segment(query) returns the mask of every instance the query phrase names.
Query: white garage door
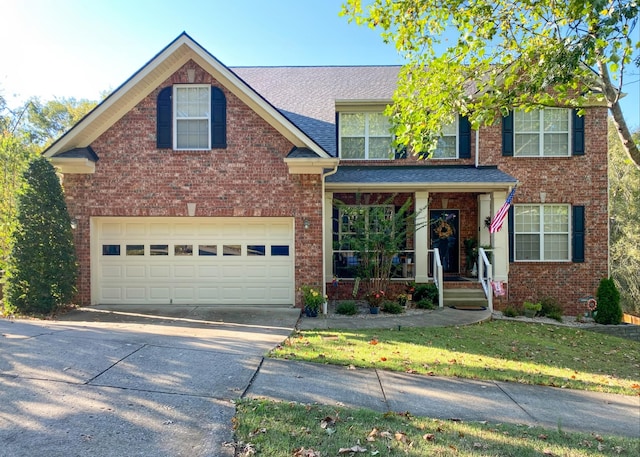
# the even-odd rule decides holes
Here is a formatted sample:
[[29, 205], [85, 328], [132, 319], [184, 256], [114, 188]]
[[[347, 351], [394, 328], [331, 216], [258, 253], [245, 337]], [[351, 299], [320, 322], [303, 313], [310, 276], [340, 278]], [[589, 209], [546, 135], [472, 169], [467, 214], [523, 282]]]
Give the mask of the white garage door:
[[143, 217], [139, 218], [92, 218], [92, 302], [99, 304], [211, 304], [291, 305], [294, 301], [293, 223], [291, 218], [164, 218]]

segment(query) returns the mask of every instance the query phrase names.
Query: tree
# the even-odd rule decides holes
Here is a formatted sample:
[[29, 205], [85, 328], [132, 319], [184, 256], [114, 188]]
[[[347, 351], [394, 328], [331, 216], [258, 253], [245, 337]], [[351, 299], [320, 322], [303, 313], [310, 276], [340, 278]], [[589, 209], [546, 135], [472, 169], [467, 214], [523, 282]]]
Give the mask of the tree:
[[603, 278], [600, 283], [597, 292], [597, 310], [595, 314], [594, 319], [597, 323], [609, 325], [619, 325], [622, 319], [622, 312], [619, 301], [620, 301], [620, 295], [613, 280], [609, 278]]
[[[623, 150], [611, 121], [609, 131], [609, 188], [611, 227], [610, 246], [611, 276], [620, 292], [621, 299], [620, 303], [623, 310], [628, 313], [640, 316], [640, 250], [640, 171], [633, 167]], [[640, 129], [634, 133], [636, 143], [640, 144]]]
[[[398, 143], [410, 146], [416, 155], [425, 159], [435, 149], [442, 127], [454, 121], [456, 113], [468, 116], [474, 128], [491, 124], [512, 109], [532, 109], [548, 106], [582, 107], [595, 101], [606, 103], [624, 148], [636, 167], [640, 168], [640, 153], [631, 136], [619, 104], [625, 67], [632, 64], [640, 68], [640, 55], [633, 56], [640, 44], [632, 33], [638, 21], [640, 5], [636, 0], [536, 0], [524, 1], [502, 0], [432, 0], [410, 1], [372, 0], [366, 9], [362, 8], [362, 0], [348, 0], [341, 13], [358, 23], [381, 29], [384, 42], [392, 42], [408, 61], [401, 71], [393, 106], [388, 110]], [[448, 43], [444, 43], [452, 33], [455, 37]]]
[[36, 156], [37, 150], [27, 140], [21, 129], [21, 125], [24, 120], [25, 106], [21, 107], [15, 111], [10, 111], [0, 95], [0, 271], [4, 270], [10, 251], [10, 245], [11, 235], [16, 223], [16, 192], [22, 181], [22, 176], [30, 161]]
[[53, 311], [59, 306], [70, 302], [75, 292], [75, 285], [77, 274], [77, 264], [71, 229], [71, 222], [67, 209], [59, 179], [54, 168], [46, 158], [41, 157], [33, 161], [24, 175], [24, 184], [18, 195], [18, 205], [17, 228], [13, 231], [12, 250], [8, 265], [5, 296], [5, 311], [19, 311], [23, 313], [48, 313]]
[[79, 121], [90, 111], [96, 106], [96, 102], [84, 99], [77, 100], [72, 97], [51, 100], [43, 103], [37, 98], [30, 99], [28, 103], [28, 118], [27, 131], [31, 141], [41, 146], [47, 146]]

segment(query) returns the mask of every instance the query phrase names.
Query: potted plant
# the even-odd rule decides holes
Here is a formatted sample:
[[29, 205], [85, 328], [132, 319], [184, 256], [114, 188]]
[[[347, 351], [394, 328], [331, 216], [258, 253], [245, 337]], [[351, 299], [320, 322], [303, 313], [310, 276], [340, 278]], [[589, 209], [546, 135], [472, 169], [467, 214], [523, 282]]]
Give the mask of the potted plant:
[[405, 294], [400, 294], [397, 296], [397, 300], [398, 304], [404, 308], [406, 308], [408, 300], [408, 296]]
[[321, 306], [324, 302], [325, 298], [318, 289], [310, 286], [301, 286], [301, 291], [303, 295], [303, 299], [305, 314], [308, 317], [317, 317], [319, 311]]
[[526, 300], [523, 304], [524, 313], [526, 317], [533, 318], [542, 308], [542, 307], [541, 303], [535, 303], [527, 301]]
[[384, 290], [377, 290], [367, 294], [366, 298], [369, 305], [371, 315], [372, 314], [378, 314], [382, 303], [386, 298]]

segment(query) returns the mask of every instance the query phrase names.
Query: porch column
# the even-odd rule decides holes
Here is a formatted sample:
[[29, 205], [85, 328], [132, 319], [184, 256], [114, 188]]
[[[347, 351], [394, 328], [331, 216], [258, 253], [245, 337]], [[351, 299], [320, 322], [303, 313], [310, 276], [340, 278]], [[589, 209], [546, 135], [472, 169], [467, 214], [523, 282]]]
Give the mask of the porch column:
[[[508, 221], [506, 218], [501, 229], [501, 230], [491, 235], [493, 241], [491, 244], [493, 247], [493, 276], [496, 281], [508, 281], [509, 258], [508, 247]], [[498, 191], [492, 193], [491, 206], [491, 214], [493, 218], [498, 210], [503, 204], [507, 197], [507, 191]]]
[[480, 194], [478, 197], [478, 247], [486, 246], [491, 244], [491, 239], [490, 234], [488, 230], [485, 226], [485, 221], [487, 217], [492, 217], [491, 210], [491, 194]]
[[426, 283], [428, 279], [428, 204], [429, 192], [425, 191], [415, 192], [416, 229], [414, 243], [415, 247], [415, 283]]
[[333, 214], [333, 192], [325, 192], [324, 197], [324, 229], [323, 238], [324, 246], [323, 244], [324, 267], [324, 279], [323, 284], [332, 280], [333, 274], [333, 220], [332, 222]]

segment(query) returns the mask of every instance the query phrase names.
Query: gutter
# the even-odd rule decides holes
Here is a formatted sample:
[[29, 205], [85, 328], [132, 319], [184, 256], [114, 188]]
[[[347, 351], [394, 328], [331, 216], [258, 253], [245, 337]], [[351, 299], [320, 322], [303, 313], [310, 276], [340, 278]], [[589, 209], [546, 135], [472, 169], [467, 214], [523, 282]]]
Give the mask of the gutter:
[[[327, 283], [325, 275], [326, 275], [326, 260], [325, 243], [327, 235], [326, 232], [326, 228], [327, 224], [325, 222], [326, 214], [325, 201], [326, 199], [324, 198], [326, 183], [325, 178], [334, 174], [338, 171], [338, 167], [339, 161], [336, 161], [332, 169], [321, 175], [322, 191], [322, 279], [323, 277], [322, 286], [322, 292], [323, 296], [327, 296], [326, 283]], [[323, 313], [327, 312], [326, 311], [326, 307], [323, 307]]]

